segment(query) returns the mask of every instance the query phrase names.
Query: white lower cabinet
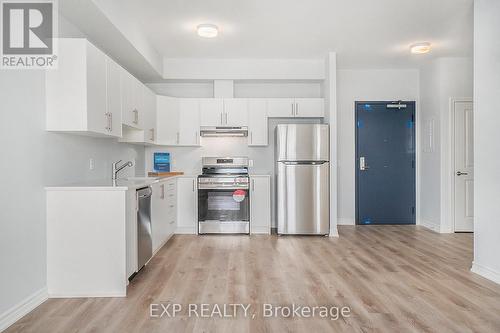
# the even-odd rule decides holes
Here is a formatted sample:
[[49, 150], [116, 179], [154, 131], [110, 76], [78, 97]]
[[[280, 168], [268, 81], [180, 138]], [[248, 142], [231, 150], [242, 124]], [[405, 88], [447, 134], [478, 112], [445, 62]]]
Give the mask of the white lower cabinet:
[[175, 178], [158, 183], [152, 185], [152, 214], [151, 218], [152, 228], [152, 237], [153, 253], [157, 252], [170, 238], [175, 231], [176, 213], [176, 183]]
[[255, 176], [250, 176], [250, 230], [251, 234], [270, 234], [271, 230], [271, 204], [270, 181], [270, 175], [257, 175]]
[[197, 234], [197, 224], [198, 220], [197, 207], [197, 201], [198, 197], [197, 192], [197, 177], [179, 177], [177, 180], [177, 228], [176, 233], [183, 234]]

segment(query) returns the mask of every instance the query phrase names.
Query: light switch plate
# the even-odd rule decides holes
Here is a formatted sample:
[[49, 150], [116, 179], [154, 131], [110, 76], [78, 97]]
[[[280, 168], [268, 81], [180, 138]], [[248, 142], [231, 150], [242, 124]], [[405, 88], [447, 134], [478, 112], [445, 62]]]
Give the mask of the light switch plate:
[[89, 170], [94, 170], [95, 168], [95, 162], [93, 158], [90, 158], [89, 161]]

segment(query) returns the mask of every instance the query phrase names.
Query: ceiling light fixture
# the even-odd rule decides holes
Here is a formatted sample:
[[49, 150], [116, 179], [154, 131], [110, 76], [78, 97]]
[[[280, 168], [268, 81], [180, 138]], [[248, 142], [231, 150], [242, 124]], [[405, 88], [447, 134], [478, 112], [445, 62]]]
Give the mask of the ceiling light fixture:
[[216, 25], [212, 24], [201, 24], [197, 26], [197, 32], [200, 37], [208, 38], [212, 38], [217, 37], [218, 33], [218, 28]]
[[428, 42], [421, 42], [413, 44], [410, 46], [410, 50], [412, 54], [423, 54], [428, 53], [431, 49], [431, 44]]

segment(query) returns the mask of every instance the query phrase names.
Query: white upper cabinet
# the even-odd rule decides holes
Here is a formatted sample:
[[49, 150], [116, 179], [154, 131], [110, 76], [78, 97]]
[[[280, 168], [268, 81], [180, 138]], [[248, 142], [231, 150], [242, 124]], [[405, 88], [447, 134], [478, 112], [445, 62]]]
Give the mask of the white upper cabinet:
[[247, 99], [243, 98], [199, 98], [200, 112], [200, 126], [218, 126], [239, 127], [248, 125], [247, 119], [248, 107]]
[[295, 98], [295, 117], [324, 117], [324, 111], [325, 107], [323, 98]]
[[178, 145], [193, 146], [200, 146], [200, 114], [199, 103], [196, 99], [184, 98], [180, 98], [179, 101], [179, 129], [177, 143]]
[[175, 98], [164, 96], [157, 96], [157, 106], [156, 143], [160, 145], [200, 146], [200, 137], [199, 133], [200, 125], [200, 116], [199, 103], [198, 99], [190, 98]]
[[268, 101], [268, 116], [271, 117], [303, 118], [314, 117], [324, 117], [324, 98], [270, 98]]
[[156, 139], [157, 143], [161, 145], [178, 145], [179, 121], [179, 99], [177, 98], [157, 95], [157, 101], [156, 124], [157, 122]]
[[122, 79], [122, 93], [123, 91], [122, 100], [122, 123], [127, 126], [139, 129], [143, 129], [144, 114], [143, 105], [144, 85], [131, 74], [124, 70], [121, 77]]
[[294, 98], [273, 98], [267, 99], [268, 107], [268, 117], [294, 117]]
[[266, 99], [248, 99], [248, 146], [268, 146], [268, 124], [267, 103]]
[[120, 94], [114, 85], [116, 80], [115, 73], [109, 78], [108, 73], [109, 58], [85, 39], [70, 39], [59, 39], [59, 63], [57, 69], [46, 71], [46, 129], [50, 131], [57, 131], [93, 134], [97, 136], [119, 136], [120, 132], [112, 129], [115, 124], [119, 127], [120, 113], [116, 111], [117, 105], [109, 103], [108, 96]]
[[199, 98], [199, 106], [201, 126], [224, 126], [224, 102], [222, 98]]
[[107, 111], [108, 129], [113, 136], [120, 137], [122, 136], [122, 128], [121, 111], [122, 107], [121, 92], [121, 77], [123, 69], [117, 64], [112, 60], [109, 57], [106, 62], [107, 97]]
[[223, 126], [237, 127], [248, 126], [248, 100], [244, 98], [224, 98], [224, 107], [223, 122]]
[[143, 105], [144, 115], [143, 119], [144, 137], [144, 142], [147, 143], [152, 144], [156, 143], [157, 131], [156, 126], [156, 112], [157, 108], [156, 104], [157, 102], [156, 98], [156, 94], [147, 87], [143, 85]]

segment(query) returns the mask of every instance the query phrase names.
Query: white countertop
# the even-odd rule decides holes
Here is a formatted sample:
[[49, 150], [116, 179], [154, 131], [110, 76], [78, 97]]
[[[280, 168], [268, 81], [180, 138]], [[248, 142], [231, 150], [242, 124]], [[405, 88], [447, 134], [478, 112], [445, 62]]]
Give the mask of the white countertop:
[[71, 183], [55, 186], [48, 186], [44, 188], [48, 191], [63, 191], [65, 190], [70, 191], [77, 190], [100, 191], [121, 191], [132, 190], [143, 187], [177, 178], [186, 177], [191, 177], [188, 175], [179, 175], [176, 176], [156, 178], [150, 177], [132, 177], [124, 179], [119, 179], [114, 183], [111, 179], [93, 180], [75, 183]]

